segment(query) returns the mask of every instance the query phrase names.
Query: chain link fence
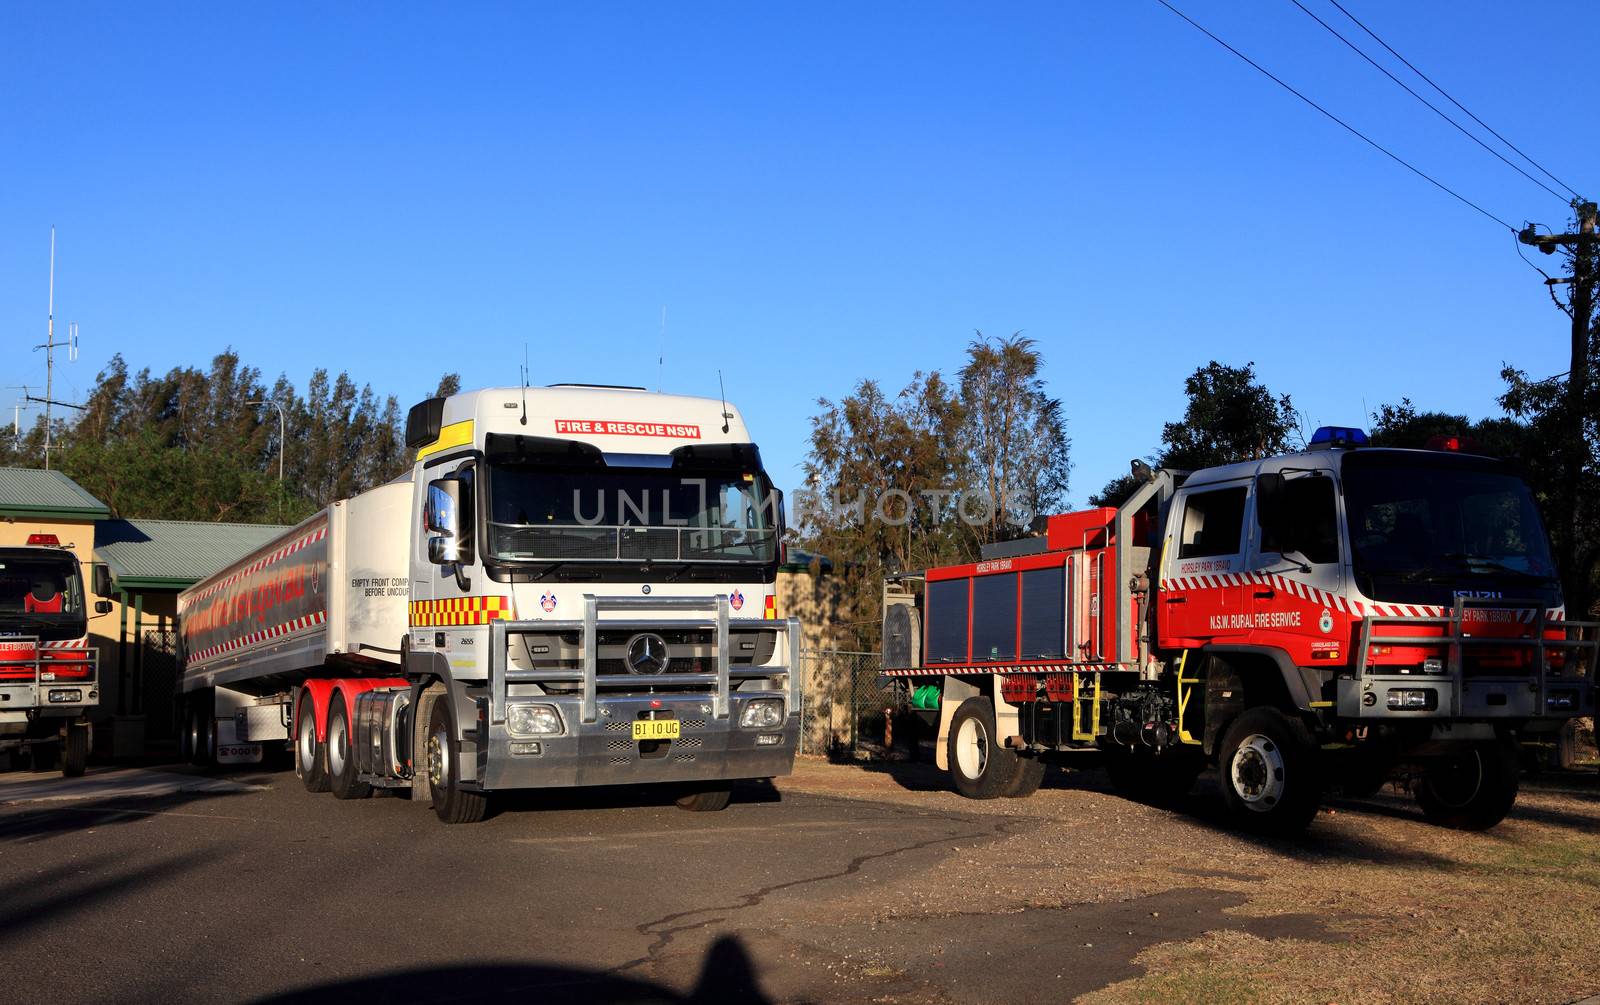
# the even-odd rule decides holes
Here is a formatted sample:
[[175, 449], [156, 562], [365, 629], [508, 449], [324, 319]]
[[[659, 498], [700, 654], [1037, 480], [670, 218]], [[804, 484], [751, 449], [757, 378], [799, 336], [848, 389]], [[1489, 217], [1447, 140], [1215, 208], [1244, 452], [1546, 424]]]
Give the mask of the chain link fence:
[[175, 708], [179, 666], [177, 654], [177, 635], [175, 631], [145, 630], [141, 650], [137, 658], [138, 681], [134, 691], [139, 705], [131, 710], [145, 714], [145, 739], [147, 744], [169, 744], [176, 741], [177, 733]]
[[[912, 737], [906, 735], [905, 713], [910, 698], [902, 684], [881, 678], [882, 660], [880, 653], [822, 650], [804, 653], [805, 693], [800, 752], [845, 759], [884, 755], [891, 747], [904, 747]], [[901, 729], [901, 737], [895, 737], [894, 729]]]

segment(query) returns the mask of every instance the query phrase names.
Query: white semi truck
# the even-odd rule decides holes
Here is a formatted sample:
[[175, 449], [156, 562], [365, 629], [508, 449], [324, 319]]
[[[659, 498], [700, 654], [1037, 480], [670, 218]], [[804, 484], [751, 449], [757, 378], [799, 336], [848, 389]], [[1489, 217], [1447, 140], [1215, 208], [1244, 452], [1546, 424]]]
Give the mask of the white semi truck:
[[801, 693], [798, 623], [777, 618], [775, 588], [783, 534], [782, 504], [738, 411], [721, 401], [607, 386], [488, 389], [424, 401], [410, 411], [406, 437], [417, 458], [408, 476], [327, 507], [274, 541], [184, 592], [179, 599], [185, 749], [196, 762], [257, 760], [265, 744], [290, 744], [297, 774], [308, 789], [358, 799], [378, 788], [407, 788], [448, 823], [481, 820], [491, 793], [511, 789], [628, 783], [674, 784], [684, 809], [713, 810], [727, 806], [733, 781], [788, 774], [798, 745]]

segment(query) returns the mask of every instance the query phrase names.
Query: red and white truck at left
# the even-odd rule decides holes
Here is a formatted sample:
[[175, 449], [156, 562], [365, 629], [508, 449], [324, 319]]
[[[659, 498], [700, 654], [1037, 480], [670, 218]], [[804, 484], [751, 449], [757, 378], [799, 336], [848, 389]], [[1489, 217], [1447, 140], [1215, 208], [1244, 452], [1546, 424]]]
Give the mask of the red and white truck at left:
[[[9, 758], [27, 749], [36, 768], [60, 759], [64, 775], [77, 776], [85, 771], [91, 737], [88, 712], [99, 703], [98, 651], [89, 644], [87, 606], [80, 562], [53, 534], [30, 534], [25, 546], [0, 548], [0, 755]], [[109, 601], [99, 601], [99, 614], [111, 610]]]

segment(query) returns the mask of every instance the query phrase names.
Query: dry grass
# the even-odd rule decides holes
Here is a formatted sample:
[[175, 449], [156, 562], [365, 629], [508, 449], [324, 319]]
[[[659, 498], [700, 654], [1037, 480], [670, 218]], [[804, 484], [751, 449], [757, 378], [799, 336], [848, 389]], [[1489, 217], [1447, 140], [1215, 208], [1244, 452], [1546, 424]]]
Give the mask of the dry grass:
[[1240, 905], [1224, 912], [1244, 919], [1283, 919], [1283, 937], [1273, 937], [1271, 924], [1219, 924], [1196, 939], [1147, 946], [1134, 958], [1145, 974], [1102, 988], [1083, 999], [1093, 1004], [1236, 1002], [1346, 1003], [1569, 1002], [1600, 992], [1600, 788], [1584, 794], [1525, 790], [1512, 818], [1488, 833], [1453, 832], [1424, 823], [1409, 797], [1391, 791], [1372, 801], [1342, 803], [1320, 816], [1304, 839], [1262, 841], [1230, 833], [1199, 796], [1180, 813], [1133, 804], [1105, 792], [1098, 772], [1068, 772], [1030, 800], [974, 803], [928, 788], [925, 776], [913, 775], [911, 786], [852, 768], [809, 766], [794, 784], [834, 795], [912, 804], [924, 809], [1014, 818], [1007, 837], [983, 848], [952, 849], [940, 873], [947, 882], [925, 886], [887, 908], [880, 890], [875, 909], [880, 920], [972, 910], [974, 895], [999, 912], [1119, 900], [1193, 887], [1240, 894]]

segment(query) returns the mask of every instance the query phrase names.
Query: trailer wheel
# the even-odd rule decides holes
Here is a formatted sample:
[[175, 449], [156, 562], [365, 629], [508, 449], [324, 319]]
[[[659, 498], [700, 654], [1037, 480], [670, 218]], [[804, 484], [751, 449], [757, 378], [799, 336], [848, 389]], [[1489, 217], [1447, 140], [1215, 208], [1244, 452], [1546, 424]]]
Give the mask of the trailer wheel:
[[1509, 812], [1518, 795], [1520, 770], [1518, 747], [1512, 743], [1485, 742], [1474, 744], [1458, 755], [1441, 759], [1429, 764], [1415, 788], [1415, 797], [1426, 818], [1435, 824], [1460, 830], [1486, 830], [1498, 824]]
[[483, 820], [487, 807], [486, 794], [466, 790], [461, 787], [457, 760], [459, 748], [455, 743], [448, 698], [442, 695], [432, 702], [424, 757], [433, 807], [440, 820], [448, 824], [473, 823]]
[[731, 801], [732, 783], [718, 783], [713, 785], [703, 786], [681, 796], [675, 802], [679, 808], [694, 812], [714, 812], [724, 810]]
[[1005, 798], [1025, 798], [1035, 793], [1041, 785], [1046, 774], [1047, 764], [1043, 759], [1037, 756], [1027, 756], [1017, 755], [1017, 770], [1010, 783], [1001, 794]]
[[1271, 707], [1255, 707], [1243, 712], [1228, 729], [1219, 752], [1219, 773], [1224, 803], [1238, 825], [1246, 829], [1264, 833], [1286, 834], [1301, 831], [1315, 815], [1323, 795], [1318, 748], [1304, 724]]
[[81, 722], [68, 723], [62, 750], [62, 771], [64, 777], [79, 777], [85, 773], [88, 758], [90, 733], [88, 724]]
[[334, 796], [342, 800], [364, 799], [372, 794], [372, 785], [360, 781], [354, 748], [353, 737], [343, 696], [335, 694], [332, 699], [332, 706], [329, 717], [325, 745], [329, 785]]
[[988, 697], [975, 696], [966, 699], [957, 709], [951, 721], [947, 751], [947, 757], [955, 789], [963, 796], [974, 799], [990, 799], [1002, 796], [1013, 783], [1020, 769], [1017, 754], [1001, 745], [997, 740], [993, 704]]
[[309, 693], [303, 692], [298, 703], [296, 718], [295, 770], [307, 790], [314, 793], [329, 791], [330, 785], [327, 775], [325, 745], [317, 741], [314, 703]]

